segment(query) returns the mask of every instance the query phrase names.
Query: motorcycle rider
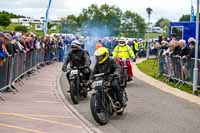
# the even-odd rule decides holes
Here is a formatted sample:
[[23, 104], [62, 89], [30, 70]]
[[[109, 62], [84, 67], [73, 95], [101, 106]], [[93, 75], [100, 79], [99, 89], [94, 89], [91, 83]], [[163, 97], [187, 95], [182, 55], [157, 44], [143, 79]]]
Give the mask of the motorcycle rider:
[[[74, 40], [71, 45], [71, 50], [68, 55], [63, 65], [62, 70], [62, 71], [66, 71], [68, 65], [70, 62], [70, 66], [74, 66], [78, 67], [83, 66], [85, 67], [81, 70], [80, 71], [86, 76], [84, 77], [88, 82], [90, 75], [90, 70], [89, 68], [90, 64], [90, 60], [88, 55], [87, 54], [80, 46], [81, 45], [79, 41], [78, 40]], [[69, 76], [67, 73], [67, 77]]]
[[112, 74], [116, 74], [118, 78], [113, 78], [111, 82], [112, 90], [116, 95], [117, 97], [117, 101], [116, 99], [115, 103], [118, 107], [122, 107], [125, 104], [123, 100], [123, 90], [121, 90], [119, 80], [121, 71], [121, 67], [111, 58], [109, 58], [109, 51], [105, 47], [101, 47], [96, 50], [94, 54], [96, 57], [97, 62], [96, 63], [94, 67], [93, 73], [92, 74], [91, 79], [94, 80], [94, 76], [95, 74], [104, 73], [106, 75]]
[[[125, 43], [125, 38], [121, 37], [118, 42], [120, 43], [114, 48], [112, 55], [113, 59], [119, 58], [123, 58], [127, 59], [131, 58], [133, 61], [135, 58], [135, 53], [134, 55], [133, 51], [130, 46]], [[128, 81], [131, 81], [133, 76], [132, 68], [130, 60], [126, 60], [126, 62], [128, 69], [128, 73], [127, 71], [128, 75]]]

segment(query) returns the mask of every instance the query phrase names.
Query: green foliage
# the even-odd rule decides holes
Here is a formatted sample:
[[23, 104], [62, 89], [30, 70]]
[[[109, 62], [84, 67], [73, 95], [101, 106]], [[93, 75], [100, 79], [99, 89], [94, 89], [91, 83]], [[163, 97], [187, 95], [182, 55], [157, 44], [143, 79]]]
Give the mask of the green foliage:
[[56, 25], [54, 24], [52, 24], [48, 22], [47, 27], [49, 29], [50, 29], [54, 26]]
[[123, 33], [128, 33], [124, 36], [129, 37], [140, 37], [140, 38], [142, 37], [143, 38], [145, 34], [146, 24], [145, 25], [145, 20], [136, 13], [130, 11], [126, 11], [122, 16], [122, 20], [121, 29]]
[[69, 15], [69, 16], [66, 17], [68, 18], [62, 18], [61, 22], [61, 26], [62, 28], [61, 32], [68, 33], [76, 33], [78, 28], [78, 26], [77, 17], [73, 15]]
[[[85, 35], [99, 36], [118, 36], [122, 33], [128, 33], [123, 35], [127, 36], [134, 37], [144, 37], [146, 26], [144, 19], [136, 13], [129, 11], [128, 11], [123, 14], [123, 13], [118, 7], [114, 6], [110, 6], [106, 4], [104, 4], [99, 7], [95, 4], [93, 4], [87, 8], [83, 9], [79, 16], [70, 15], [65, 18], [62, 19], [62, 30], [60, 31], [67, 33], [76, 33], [78, 32]], [[124, 30], [127, 27], [132, 30]], [[124, 22], [128, 21], [128, 23]]]
[[10, 25], [11, 23], [9, 16], [8, 16], [4, 14], [0, 14], [0, 26], [6, 27]]
[[188, 14], [184, 15], [183, 14], [179, 20], [180, 22], [189, 21], [190, 21], [190, 15]]
[[93, 4], [92, 5], [87, 8], [88, 9], [83, 9], [82, 12], [78, 17], [78, 23], [83, 32], [84, 32], [89, 35], [93, 35], [95, 34], [94, 31], [98, 31], [95, 33], [98, 33], [102, 35], [102, 36], [111, 35], [118, 35], [120, 31], [119, 32], [119, 28], [121, 23], [121, 18], [122, 12], [119, 8], [114, 6], [110, 6], [106, 4], [104, 4], [99, 7], [97, 5]]
[[169, 20], [165, 18], [162, 18], [158, 20], [155, 25], [156, 26], [160, 27], [164, 30], [163, 35], [166, 36], [167, 36], [167, 35], [169, 32], [169, 28], [170, 20]]
[[[190, 14], [184, 14], [184, 16], [183, 14], [179, 20], [181, 22], [185, 22], [190, 21]], [[196, 20], [196, 15], [194, 19]], [[199, 15], [199, 19], [200, 21], [200, 17]]]
[[15, 29], [15, 31], [18, 31], [26, 33], [28, 31], [27, 27], [23, 26], [16, 26]]
[[11, 18], [25, 18], [25, 16], [19, 15], [18, 15], [4, 11], [1, 11], [0, 14], [3, 14]]

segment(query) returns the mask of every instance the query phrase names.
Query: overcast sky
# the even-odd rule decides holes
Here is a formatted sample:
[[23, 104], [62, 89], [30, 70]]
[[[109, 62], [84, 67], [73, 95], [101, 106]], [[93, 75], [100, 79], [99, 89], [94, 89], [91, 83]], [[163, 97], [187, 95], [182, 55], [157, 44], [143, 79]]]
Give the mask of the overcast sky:
[[[49, 18], [58, 18], [66, 16], [70, 14], [78, 15], [80, 13], [83, 8], [87, 8], [91, 4], [95, 3], [99, 5], [106, 3], [110, 5], [115, 5], [119, 7], [123, 11], [130, 10], [136, 12], [142, 16], [143, 18], [147, 19], [147, 15], [146, 10], [147, 7], [151, 7], [153, 10], [153, 12], [151, 16], [151, 21], [155, 22], [157, 20], [162, 17], [170, 19], [172, 21], [178, 21], [182, 14], [190, 14], [191, 0], [52, 0], [52, 5], [50, 11]], [[48, 3], [48, 0], [0, 0], [0, 10], [4, 10], [18, 14], [37, 18], [45, 15], [46, 8]], [[196, 5], [194, 1], [194, 7], [196, 10]]]

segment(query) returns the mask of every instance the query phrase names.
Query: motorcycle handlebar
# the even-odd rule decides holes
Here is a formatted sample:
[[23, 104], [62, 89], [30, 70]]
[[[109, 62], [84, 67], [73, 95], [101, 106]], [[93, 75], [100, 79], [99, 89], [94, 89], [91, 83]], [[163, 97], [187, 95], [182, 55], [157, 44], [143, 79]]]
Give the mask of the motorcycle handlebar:
[[70, 68], [67, 68], [65, 71], [65, 72], [69, 70], [78, 69], [90, 68], [88, 67], [90, 66], [78, 66], [80, 67], [74, 66], [70, 66]]

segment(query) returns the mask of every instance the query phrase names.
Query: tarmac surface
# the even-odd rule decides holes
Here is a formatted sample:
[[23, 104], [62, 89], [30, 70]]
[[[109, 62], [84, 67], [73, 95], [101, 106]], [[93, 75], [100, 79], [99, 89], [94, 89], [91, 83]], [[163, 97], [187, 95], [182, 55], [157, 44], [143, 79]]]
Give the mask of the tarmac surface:
[[61, 69], [62, 63], [57, 63], [48, 65], [36, 72], [28, 79], [23, 79], [24, 85], [22, 86], [17, 85], [19, 92], [15, 94], [11, 92], [3, 93], [3, 97], [6, 101], [0, 101], [0, 133], [59, 133], [86, 133], [90, 132], [82, 123], [65, 105], [60, 98], [57, 91], [57, 87], [56, 83], [57, 77]]
[[[127, 109], [126, 107], [124, 115], [120, 116], [113, 116], [107, 125], [103, 126], [99, 126], [94, 120], [91, 113], [89, 104], [90, 102], [90, 97], [84, 99], [77, 105], [73, 105], [74, 108], [89, 121], [96, 127], [100, 129], [104, 133], [109, 133], [113, 132], [118, 133], [195, 133], [200, 132], [200, 106], [197, 104], [176, 96], [167, 92], [161, 90], [144, 82], [146, 75], [140, 75], [144, 77], [137, 77], [137, 74], [133, 81], [128, 83], [128, 87], [125, 89], [127, 90], [129, 99]], [[67, 100], [72, 104], [69, 94], [65, 91], [69, 88], [64, 73], [60, 80], [63, 91]], [[155, 81], [155, 84], [160, 84], [160, 81]], [[146, 79], [149, 82], [151, 82], [151, 79]]]

